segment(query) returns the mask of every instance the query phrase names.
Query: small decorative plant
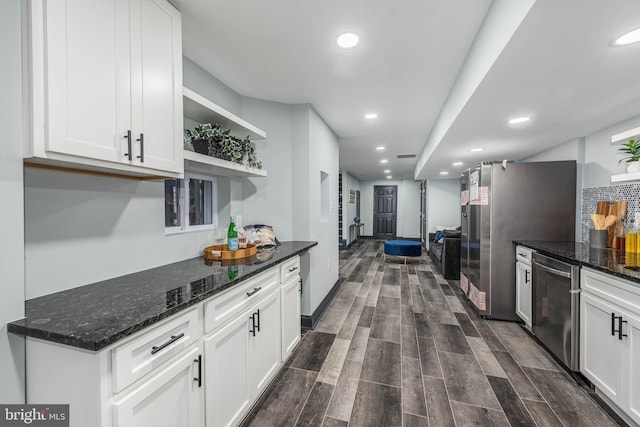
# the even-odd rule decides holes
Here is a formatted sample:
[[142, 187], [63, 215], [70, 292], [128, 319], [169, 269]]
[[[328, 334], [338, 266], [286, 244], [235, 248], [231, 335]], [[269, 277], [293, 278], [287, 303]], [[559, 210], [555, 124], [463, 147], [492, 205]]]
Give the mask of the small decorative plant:
[[631, 139], [626, 143], [621, 145], [618, 151], [623, 154], [627, 155], [619, 161], [619, 164], [623, 162], [631, 163], [640, 161], [640, 139], [635, 140]]
[[196, 126], [193, 130], [187, 130], [186, 132], [191, 139], [196, 152], [240, 164], [246, 165], [252, 168], [261, 169], [263, 164], [257, 159], [256, 155], [255, 146], [248, 136], [243, 140], [230, 134], [230, 130], [223, 131], [219, 124], [213, 124], [207, 123]]

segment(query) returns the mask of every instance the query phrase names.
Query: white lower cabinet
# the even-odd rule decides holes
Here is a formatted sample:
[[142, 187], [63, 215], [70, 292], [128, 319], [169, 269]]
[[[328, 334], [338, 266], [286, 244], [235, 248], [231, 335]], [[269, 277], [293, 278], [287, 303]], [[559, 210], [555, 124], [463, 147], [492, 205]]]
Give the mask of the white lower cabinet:
[[237, 426], [275, 376], [300, 339], [300, 303], [295, 262], [287, 260], [288, 280], [282, 284], [279, 264], [234, 286], [225, 291], [99, 351], [91, 351], [30, 337], [26, 338], [27, 403], [70, 404], [70, 427], [155, 427], [160, 426], [183, 427]]
[[202, 400], [201, 367], [202, 359], [199, 347], [194, 347], [166, 368], [155, 374], [141, 385], [113, 404], [114, 412], [114, 425], [123, 427], [132, 426], [152, 426], [195, 427], [202, 426]]
[[531, 264], [532, 250], [522, 246], [516, 246], [516, 313], [521, 319], [525, 321], [525, 325], [530, 329], [532, 328], [532, 270]]
[[238, 424], [254, 402], [281, 366], [280, 351], [280, 290], [276, 289], [251, 308], [243, 312], [232, 321], [204, 338], [205, 360], [206, 358], [205, 375], [206, 400], [205, 407], [207, 427], [222, 426], [230, 426]]
[[581, 301], [580, 306], [581, 326], [580, 335], [581, 373], [592, 382], [600, 394], [604, 395], [616, 408], [621, 415], [636, 424], [640, 424], [640, 352], [640, 285], [632, 282], [585, 268], [581, 272]]
[[282, 330], [282, 346], [281, 353], [283, 362], [290, 356], [296, 346], [300, 342], [301, 336], [301, 325], [300, 298], [301, 280], [299, 276], [296, 276], [283, 283], [281, 288]]

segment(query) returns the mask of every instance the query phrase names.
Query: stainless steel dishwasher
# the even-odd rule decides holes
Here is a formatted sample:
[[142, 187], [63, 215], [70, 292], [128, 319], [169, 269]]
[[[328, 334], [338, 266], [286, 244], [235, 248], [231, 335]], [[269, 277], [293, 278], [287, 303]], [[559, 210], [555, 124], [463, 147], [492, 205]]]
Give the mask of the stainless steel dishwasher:
[[533, 334], [559, 359], [572, 371], [579, 371], [579, 296], [580, 292], [579, 275], [579, 266], [565, 263], [538, 253], [533, 253], [533, 313], [532, 326]]

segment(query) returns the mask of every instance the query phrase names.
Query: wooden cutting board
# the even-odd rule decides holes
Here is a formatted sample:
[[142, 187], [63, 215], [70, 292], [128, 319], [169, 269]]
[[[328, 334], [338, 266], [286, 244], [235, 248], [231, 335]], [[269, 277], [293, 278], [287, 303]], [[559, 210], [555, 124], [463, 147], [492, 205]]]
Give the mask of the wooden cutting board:
[[615, 201], [611, 203], [609, 211], [609, 215], [614, 215], [617, 219], [615, 223], [608, 229], [608, 246], [617, 249], [617, 241], [614, 239], [616, 228], [621, 226], [626, 216], [627, 211], [628, 203], [627, 201]]
[[611, 203], [612, 202], [606, 201], [598, 201], [597, 203], [596, 214], [604, 215], [605, 217], [609, 214]]

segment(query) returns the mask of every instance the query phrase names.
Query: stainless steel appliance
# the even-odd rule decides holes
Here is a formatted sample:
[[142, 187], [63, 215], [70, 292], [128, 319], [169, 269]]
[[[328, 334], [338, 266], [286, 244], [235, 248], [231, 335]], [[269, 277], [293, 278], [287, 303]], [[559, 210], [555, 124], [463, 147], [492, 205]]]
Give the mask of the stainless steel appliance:
[[503, 162], [487, 162], [466, 171], [461, 178], [462, 231], [461, 248], [461, 272], [460, 285], [482, 316], [505, 320], [517, 320], [515, 286], [514, 240], [575, 241], [576, 179], [576, 161], [555, 162], [531, 162], [525, 163]]
[[580, 292], [579, 275], [579, 266], [565, 263], [534, 252], [533, 257], [533, 334], [559, 359], [572, 371], [579, 371], [579, 296]]

